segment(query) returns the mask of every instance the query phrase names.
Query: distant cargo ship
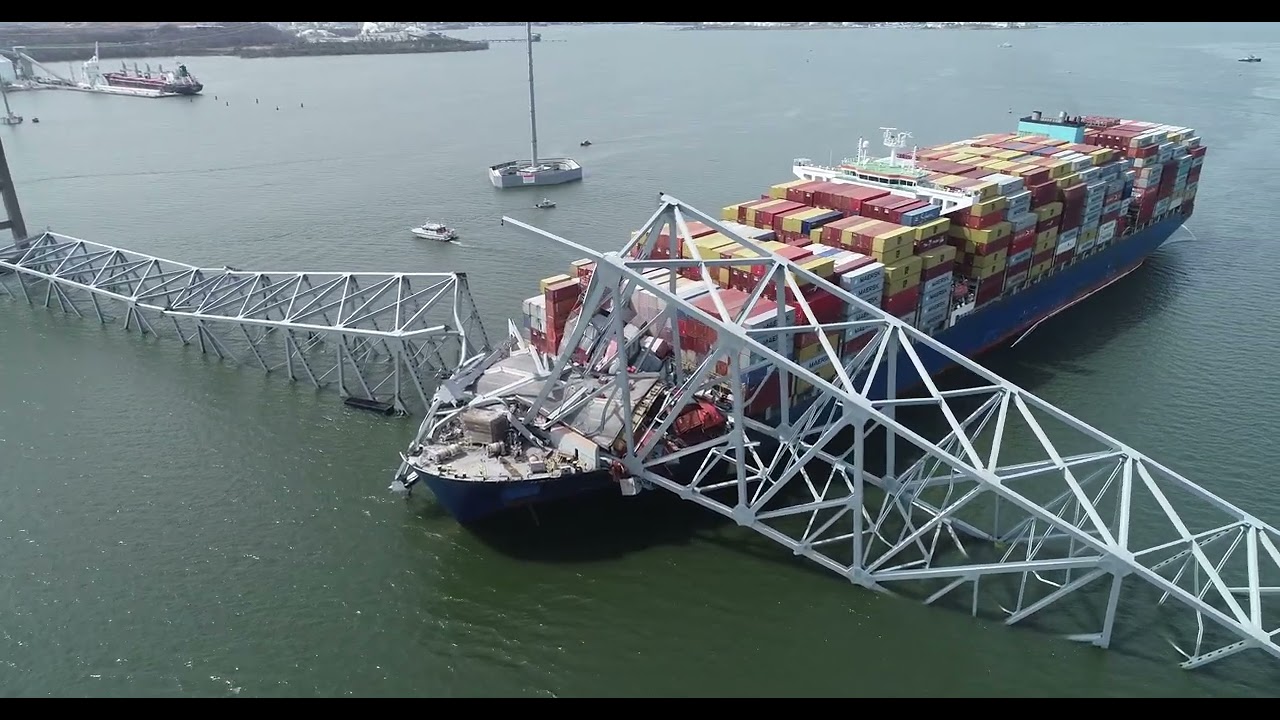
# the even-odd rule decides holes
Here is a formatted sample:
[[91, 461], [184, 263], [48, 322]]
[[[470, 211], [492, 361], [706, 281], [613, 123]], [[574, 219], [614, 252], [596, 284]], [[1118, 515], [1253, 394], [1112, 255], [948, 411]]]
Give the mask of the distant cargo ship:
[[[860, 140], [858, 157], [831, 168], [800, 158], [792, 164], [796, 180], [774, 186], [762, 198], [724, 207], [721, 225], [914, 326], [969, 358], [996, 347], [1134, 271], [1192, 215], [1206, 148], [1191, 128], [1101, 117], [1044, 117], [1038, 111], [1020, 120], [1017, 133], [986, 135], [906, 153], [906, 134], [884, 127], [890, 157], [872, 160]], [[566, 274], [542, 280], [541, 293], [524, 302], [524, 332], [532, 349], [505, 349], [445, 382], [434, 414], [426, 419], [391, 487], [401, 493], [423, 481], [458, 522], [467, 523], [510, 508], [620, 485], [627, 495], [638, 490], [620, 475], [618, 459], [626, 447], [617, 389], [581, 404], [599, 382], [580, 367], [608, 328], [603, 315], [584, 319], [595, 327], [577, 348], [563, 348], [591, 275], [593, 264], [582, 259]], [[680, 314], [681, 357], [674, 357], [666, 326], [652, 337], [643, 329], [666, 308], [664, 300], [642, 289], [632, 296], [626, 335], [640, 338], [626, 360], [636, 371], [633, 388], [635, 438], [645, 438], [673, 387], [659, 379], [672, 362], [696, 368], [712, 345], [698, 318]], [[781, 387], [776, 372], [746, 370], [747, 415], [776, 424], [784, 392], [795, 413], [803, 412], [817, 398], [806, 382]], [[721, 391], [698, 396], [658, 443], [665, 448], [692, 447], [725, 428], [728, 412]], [[547, 356], [570, 352], [581, 380], [568, 380], [557, 410], [550, 402], [541, 428], [515, 421], [542, 391], [534, 380], [535, 354]], [[759, 281], [748, 268], [717, 267], [718, 297], [730, 314], [745, 306]], [[690, 223], [691, 243], [702, 258], [751, 258], [755, 253], [703, 223]], [[802, 293], [818, 321], [825, 324], [869, 319], [868, 313], [810, 285]], [[767, 292], [743, 326], [761, 328], [795, 315], [797, 303]], [[835, 375], [816, 337], [800, 336], [791, 350], [793, 359], [824, 378]], [[718, 313], [703, 281], [678, 277], [675, 294], [714, 316]], [[694, 257], [686, 242], [667, 227], [649, 257]], [[836, 338], [849, 360], [874, 338], [874, 328], [858, 327]], [[934, 376], [952, 365], [943, 355], [920, 347], [919, 359]], [[887, 373], [880, 371], [869, 388], [872, 400], [887, 397]], [[688, 454], [661, 472], [684, 472], [702, 459]], [[670, 271], [655, 270], [654, 285], [667, 286]], [[900, 394], [919, 382], [899, 375]]]
[[98, 48], [96, 44], [94, 55], [83, 64], [84, 80], [77, 84], [77, 88], [84, 91], [144, 97], [192, 96], [201, 93], [204, 86], [188, 69], [185, 64], [179, 64], [176, 71], [166, 71], [161, 65], [154, 74], [148, 64], [143, 72], [135, 62], [132, 73], [122, 61], [121, 71], [101, 73], [98, 66], [99, 59]]

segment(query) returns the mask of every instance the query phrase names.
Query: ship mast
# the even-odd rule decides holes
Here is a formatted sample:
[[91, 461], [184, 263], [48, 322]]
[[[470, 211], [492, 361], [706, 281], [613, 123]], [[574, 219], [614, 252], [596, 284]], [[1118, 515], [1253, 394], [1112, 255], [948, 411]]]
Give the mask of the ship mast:
[[526, 23], [528, 56], [529, 90], [529, 98], [531, 129], [531, 167], [536, 168], [538, 164], [538, 145], [537, 140], [533, 61], [532, 38], [532, 22]]

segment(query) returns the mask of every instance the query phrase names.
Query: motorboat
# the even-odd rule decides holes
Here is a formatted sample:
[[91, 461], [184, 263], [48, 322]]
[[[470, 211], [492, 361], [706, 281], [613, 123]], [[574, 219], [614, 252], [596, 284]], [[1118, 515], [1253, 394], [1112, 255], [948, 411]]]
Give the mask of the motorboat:
[[556, 207], [556, 203], [547, 198], [544, 198], [539, 202], [533, 206], [538, 209], [547, 209]]
[[453, 229], [441, 223], [427, 221], [420, 226], [415, 228], [411, 228], [411, 232], [416, 236], [423, 239], [442, 241], [446, 242], [453, 241], [458, 239], [458, 233]]
[[1249, 63], [1257, 62], [1261, 62], [1262, 60], [1261, 58], [1251, 54], [1246, 57], [1238, 59], [1239, 62], [1251, 62]]
[[584, 140], [580, 142], [580, 147], [588, 147], [592, 145], [592, 142], [589, 140]]

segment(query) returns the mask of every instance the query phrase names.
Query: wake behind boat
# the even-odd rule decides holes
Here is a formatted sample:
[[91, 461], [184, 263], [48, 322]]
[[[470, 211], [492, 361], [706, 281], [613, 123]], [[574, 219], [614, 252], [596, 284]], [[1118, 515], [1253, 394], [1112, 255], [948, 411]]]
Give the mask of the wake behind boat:
[[441, 223], [428, 221], [417, 227], [409, 229], [416, 236], [423, 239], [447, 242], [458, 240], [458, 233], [453, 229]]

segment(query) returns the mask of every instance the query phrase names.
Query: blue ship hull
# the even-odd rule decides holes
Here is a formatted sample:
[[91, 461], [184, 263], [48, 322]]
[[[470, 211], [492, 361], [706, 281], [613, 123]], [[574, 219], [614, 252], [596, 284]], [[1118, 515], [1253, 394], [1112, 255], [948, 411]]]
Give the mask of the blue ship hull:
[[[1186, 218], [1176, 214], [1132, 235], [1115, 241], [1105, 250], [1086, 257], [1013, 295], [990, 303], [934, 337], [966, 357], [974, 358], [1012, 339], [1044, 318], [1134, 270], [1181, 227]], [[617, 487], [606, 470], [549, 480], [504, 482], [482, 481], [462, 481], [428, 474], [423, 479], [445, 510], [460, 523], [467, 524], [515, 507], [551, 501]], [[905, 394], [921, 383], [905, 354], [899, 353], [898, 394]], [[955, 365], [938, 353], [917, 345], [917, 354], [933, 377]], [[881, 370], [868, 393], [875, 399], [884, 399], [887, 382], [886, 371]], [[802, 412], [809, 403], [801, 402], [792, 403], [792, 413]]]

